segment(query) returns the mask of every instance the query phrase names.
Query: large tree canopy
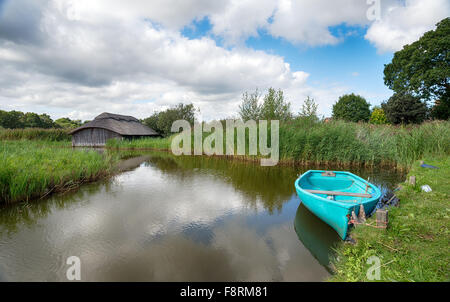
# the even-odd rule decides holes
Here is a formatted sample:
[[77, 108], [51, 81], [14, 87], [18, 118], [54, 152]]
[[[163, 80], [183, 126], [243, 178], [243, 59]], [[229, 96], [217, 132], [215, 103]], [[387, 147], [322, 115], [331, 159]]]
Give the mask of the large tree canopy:
[[397, 93], [408, 93], [421, 97], [424, 101], [433, 100], [442, 100], [441, 104], [448, 101], [450, 97], [450, 18], [446, 18], [439, 22], [436, 29], [425, 33], [418, 41], [406, 46], [401, 50], [395, 53], [391, 63], [386, 65], [384, 71], [384, 81], [386, 85]]

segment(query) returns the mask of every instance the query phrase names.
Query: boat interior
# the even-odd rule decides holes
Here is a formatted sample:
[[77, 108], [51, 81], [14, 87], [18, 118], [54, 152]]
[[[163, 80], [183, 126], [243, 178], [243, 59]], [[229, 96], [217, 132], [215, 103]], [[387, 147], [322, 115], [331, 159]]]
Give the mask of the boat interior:
[[311, 170], [306, 177], [302, 177], [299, 184], [301, 188], [309, 192], [330, 200], [359, 203], [372, 197], [373, 189], [368, 183], [354, 177], [350, 174], [344, 173], [326, 173], [319, 171], [315, 172]]

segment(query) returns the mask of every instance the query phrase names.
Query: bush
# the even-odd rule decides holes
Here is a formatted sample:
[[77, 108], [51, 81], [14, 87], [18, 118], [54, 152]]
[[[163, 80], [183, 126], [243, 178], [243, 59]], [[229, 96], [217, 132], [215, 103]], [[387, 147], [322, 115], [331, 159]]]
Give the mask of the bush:
[[372, 112], [370, 119], [370, 123], [375, 124], [385, 124], [388, 122], [384, 111], [382, 108], [376, 107], [375, 107]]

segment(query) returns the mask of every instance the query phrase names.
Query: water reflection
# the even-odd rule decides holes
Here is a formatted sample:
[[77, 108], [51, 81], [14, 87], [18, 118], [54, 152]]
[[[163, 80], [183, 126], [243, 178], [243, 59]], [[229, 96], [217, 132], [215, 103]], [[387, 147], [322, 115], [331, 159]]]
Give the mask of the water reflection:
[[[80, 257], [82, 264], [82, 280], [87, 281], [269, 281], [318, 281], [328, 277], [327, 267], [330, 249], [336, 238], [334, 232], [300, 204], [293, 185], [297, 175], [305, 170], [292, 167], [266, 167], [218, 158], [194, 157], [176, 157], [166, 153], [151, 152], [144, 154], [127, 153], [122, 156], [128, 158], [120, 164], [121, 173], [111, 180], [83, 186], [79, 191], [63, 195], [56, 195], [46, 200], [10, 206], [0, 210], [0, 278], [13, 281], [44, 280], [65, 280], [65, 260], [72, 255]], [[364, 170], [354, 172], [386, 186], [395, 183], [401, 176], [395, 173]]]
[[318, 217], [314, 215], [302, 204], [298, 208], [294, 222], [294, 225], [296, 233], [303, 244], [319, 262], [323, 267], [329, 268], [330, 261], [330, 257], [332, 254], [332, 249], [340, 240], [340, 238], [336, 232], [328, 225], [322, 222]]

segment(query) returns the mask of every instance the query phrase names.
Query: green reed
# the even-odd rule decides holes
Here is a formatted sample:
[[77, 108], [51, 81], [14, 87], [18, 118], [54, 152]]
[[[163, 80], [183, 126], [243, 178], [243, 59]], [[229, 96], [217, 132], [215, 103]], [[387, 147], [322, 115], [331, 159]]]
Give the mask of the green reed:
[[[398, 165], [404, 167], [410, 166], [414, 161], [424, 156], [446, 155], [450, 153], [450, 122], [429, 122], [418, 125], [403, 126], [381, 125], [375, 125], [364, 123], [354, 123], [339, 121], [334, 121], [326, 123], [313, 121], [308, 119], [298, 119], [280, 124], [280, 160], [286, 162], [355, 165]], [[165, 138], [151, 138], [138, 140], [108, 141], [107, 147], [120, 149], [124, 148], [131, 149], [159, 149], [170, 150], [172, 137]], [[248, 137], [246, 137], [246, 149], [248, 154]], [[203, 133], [204, 140], [210, 133]], [[234, 140], [236, 150], [237, 140], [235, 135]], [[224, 134], [224, 153], [226, 144]], [[193, 136], [191, 142], [193, 145]]]
[[31, 140], [36, 140], [57, 141], [69, 141], [71, 138], [67, 130], [61, 129], [52, 129], [30, 128], [24, 129], [0, 129], [0, 140], [20, 140], [24, 139]]
[[60, 192], [72, 189], [78, 186], [82, 183], [92, 181], [111, 174], [113, 165], [112, 164], [116, 159], [110, 156], [101, 154], [93, 150], [89, 150], [66, 148], [61, 147], [61, 143], [57, 142], [27, 141], [0, 141], [0, 203], [9, 203], [28, 200], [41, 197], [54, 192]]

